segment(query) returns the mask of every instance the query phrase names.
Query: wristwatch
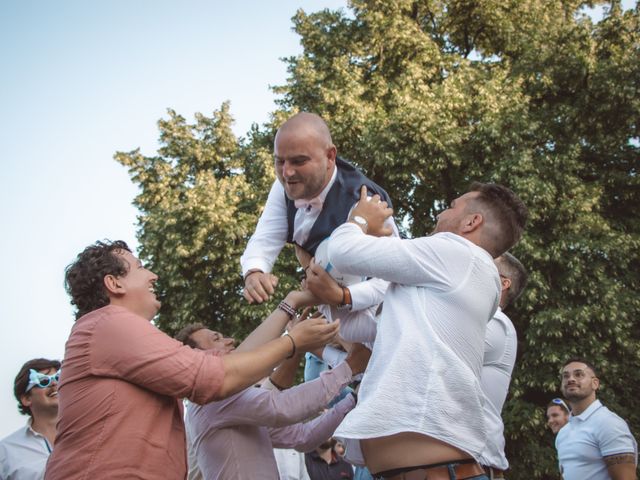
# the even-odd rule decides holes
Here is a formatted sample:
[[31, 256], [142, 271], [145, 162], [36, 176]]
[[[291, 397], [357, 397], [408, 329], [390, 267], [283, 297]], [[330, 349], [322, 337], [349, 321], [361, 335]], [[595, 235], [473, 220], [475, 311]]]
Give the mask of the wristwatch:
[[354, 222], [361, 228], [364, 233], [367, 233], [368, 228], [368, 224], [367, 220], [363, 217], [358, 215], [355, 215], [350, 219]]

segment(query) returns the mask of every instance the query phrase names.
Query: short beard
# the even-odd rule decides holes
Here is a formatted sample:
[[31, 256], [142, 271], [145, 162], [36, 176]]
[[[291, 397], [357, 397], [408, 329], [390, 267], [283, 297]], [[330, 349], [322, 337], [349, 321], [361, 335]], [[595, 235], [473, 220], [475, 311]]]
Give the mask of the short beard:
[[577, 402], [583, 400], [588, 397], [592, 393], [584, 393], [576, 392], [574, 393], [564, 392], [564, 397], [570, 402]]

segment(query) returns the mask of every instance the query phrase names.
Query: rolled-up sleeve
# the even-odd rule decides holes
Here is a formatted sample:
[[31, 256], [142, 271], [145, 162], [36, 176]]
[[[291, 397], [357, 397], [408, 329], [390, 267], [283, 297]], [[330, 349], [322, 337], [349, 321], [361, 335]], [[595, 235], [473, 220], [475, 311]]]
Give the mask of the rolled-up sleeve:
[[216, 399], [224, 379], [224, 366], [220, 357], [190, 348], [171, 338], [143, 318], [123, 309], [122, 313], [115, 315], [106, 315], [97, 322], [89, 349], [91, 373], [98, 376], [118, 378], [160, 394], [180, 398], [187, 398], [196, 403], [206, 403]]

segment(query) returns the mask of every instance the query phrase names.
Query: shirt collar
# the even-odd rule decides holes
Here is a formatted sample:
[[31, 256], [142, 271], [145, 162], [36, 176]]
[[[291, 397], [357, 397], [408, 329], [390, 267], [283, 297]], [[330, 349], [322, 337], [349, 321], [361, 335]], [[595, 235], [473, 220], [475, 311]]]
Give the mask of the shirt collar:
[[582, 421], [586, 421], [594, 412], [604, 405], [600, 402], [597, 398], [588, 408], [579, 415], [575, 416], [573, 414], [570, 416], [570, 420], [574, 419]]

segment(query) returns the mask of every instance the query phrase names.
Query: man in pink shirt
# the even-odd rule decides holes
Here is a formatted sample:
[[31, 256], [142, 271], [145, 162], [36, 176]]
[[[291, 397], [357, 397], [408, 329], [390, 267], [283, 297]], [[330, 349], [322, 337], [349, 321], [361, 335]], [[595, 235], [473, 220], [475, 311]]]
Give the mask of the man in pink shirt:
[[[190, 440], [196, 453], [198, 466], [205, 478], [209, 480], [271, 480], [279, 477], [273, 448], [293, 448], [301, 452], [310, 452], [331, 436], [344, 417], [355, 405], [355, 398], [350, 394], [320, 416], [309, 422], [302, 422], [320, 412], [357, 374], [364, 372], [371, 353], [367, 348], [359, 344], [354, 344], [347, 358], [333, 369], [322, 373], [319, 378], [292, 388], [280, 391], [292, 383], [300, 358], [296, 356], [281, 365], [269, 379], [274, 389], [250, 387], [226, 399], [202, 405], [188, 404], [186, 420], [191, 436]], [[176, 336], [185, 344], [204, 351], [216, 350], [232, 356], [237, 354], [233, 347], [233, 340], [198, 324], [186, 327]], [[241, 352], [246, 346], [246, 340], [236, 349]], [[276, 329], [286, 326], [281, 323]]]
[[[169, 337], [150, 323], [161, 305], [153, 292], [157, 276], [145, 268], [123, 241], [97, 243], [86, 248], [66, 271], [66, 287], [77, 310], [77, 320], [67, 341], [59, 387], [59, 420], [57, 426], [56, 447], [47, 464], [45, 479], [184, 479], [187, 471], [182, 405], [178, 399], [185, 397], [199, 404], [228, 397], [261, 379], [278, 364], [298, 349], [305, 350], [323, 345], [337, 335], [337, 329], [322, 319], [313, 319], [300, 323], [287, 334], [250, 351], [230, 356], [218, 356], [194, 350]], [[288, 318], [299, 306], [300, 296], [291, 293], [272, 316]]]

